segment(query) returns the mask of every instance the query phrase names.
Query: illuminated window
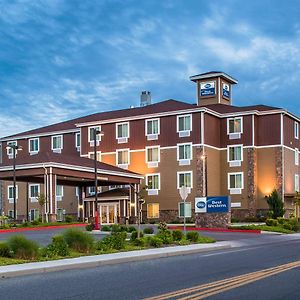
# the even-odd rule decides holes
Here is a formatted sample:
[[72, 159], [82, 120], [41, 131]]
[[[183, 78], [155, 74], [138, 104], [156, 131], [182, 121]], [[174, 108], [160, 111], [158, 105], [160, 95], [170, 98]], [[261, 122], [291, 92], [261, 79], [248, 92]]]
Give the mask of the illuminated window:
[[160, 188], [160, 174], [148, 174], [150, 175], [146, 175], [146, 181], [147, 189], [150, 190], [159, 190]]
[[117, 150], [117, 165], [120, 166], [125, 165], [129, 165], [129, 151], [128, 149], [125, 149], [121, 150]]
[[[13, 203], [14, 199], [14, 186], [11, 185], [7, 187], [7, 196], [9, 203]], [[18, 187], [16, 184], [16, 201], [18, 198]]]
[[32, 184], [30, 185], [29, 186], [29, 197], [32, 203], [33, 202], [37, 202], [37, 197], [39, 196], [40, 192], [40, 185], [38, 184]]
[[297, 174], [295, 174], [295, 192], [299, 192], [299, 175]]
[[30, 154], [38, 153], [39, 151], [39, 138], [32, 138], [34, 139], [29, 139], [29, 150]]
[[299, 151], [296, 147], [295, 150], [295, 165], [297, 165], [298, 167], [299, 163]]
[[243, 132], [242, 127], [242, 118], [240, 117], [235, 117], [237, 118], [232, 118], [228, 119], [227, 128], [228, 135], [229, 134], [237, 133], [241, 133]]
[[192, 171], [187, 171], [183, 172], [177, 172], [177, 187], [178, 189], [183, 186], [190, 188], [192, 188]]
[[294, 136], [297, 140], [299, 137], [299, 124], [300, 123], [296, 122], [294, 124]]
[[57, 135], [59, 136], [52, 136], [52, 150], [59, 150], [63, 149], [63, 136], [61, 135]]
[[155, 162], [159, 162], [160, 160], [160, 150], [159, 146], [154, 146], [152, 147], [146, 147], [146, 162], [148, 163]]
[[147, 218], [159, 218], [159, 203], [150, 203], [148, 204], [147, 205]]
[[146, 120], [146, 135], [158, 135], [160, 132], [160, 124], [159, 119], [149, 119], [151, 120]]

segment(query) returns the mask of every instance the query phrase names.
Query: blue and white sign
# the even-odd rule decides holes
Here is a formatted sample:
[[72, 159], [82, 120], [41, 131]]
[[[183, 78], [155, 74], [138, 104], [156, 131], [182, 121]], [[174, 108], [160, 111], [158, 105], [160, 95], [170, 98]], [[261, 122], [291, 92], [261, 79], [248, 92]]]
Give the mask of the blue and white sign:
[[215, 82], [213, 81], [209, 82], [205, 82], [200, 84], [200, 96], [208, 96], [215, 95]]
[[223, 89], [222, 87], [223, 92], [223, 96], [227, 98], [230, 98], [230, 85], [225, 83], [223, 83]]
[[195, 198], [195, 213], [219, 213], [228, 212], [230, 207], [230, 203], [229, 198], [228, 196], [218, 196], [214, 197], [199, 197]]

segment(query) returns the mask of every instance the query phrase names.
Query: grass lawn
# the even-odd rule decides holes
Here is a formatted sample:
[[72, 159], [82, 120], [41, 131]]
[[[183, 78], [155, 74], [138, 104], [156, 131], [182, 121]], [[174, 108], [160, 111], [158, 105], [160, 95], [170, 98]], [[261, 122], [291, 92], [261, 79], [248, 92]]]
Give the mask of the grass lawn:
[[279, 225], [277, 226], [258, 225], [245, 225], [243, 226], [234, 226], [230, 227], [230, 229], [234, 229], [251, 230], [259, 230], [271, 232], [276, 232], [285, 234], [289, 234], [296, 233], [295, 231], [286, 229]]

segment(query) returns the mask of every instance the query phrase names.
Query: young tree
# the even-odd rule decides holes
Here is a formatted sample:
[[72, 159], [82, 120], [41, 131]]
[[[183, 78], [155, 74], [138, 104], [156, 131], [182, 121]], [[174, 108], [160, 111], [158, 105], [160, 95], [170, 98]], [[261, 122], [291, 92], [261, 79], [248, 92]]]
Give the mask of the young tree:
[[274, 218], [283, 217], [284, 213], [285, 213], [283, 201], [282, 200], [276, 189], [274, 189], [271, 194], [267, 198], [267, 202], [271, 211], [272, 211], [272, 217]]
[[45, 204], [46, 200], [45, 195], [42, 193], [38, 195], [37, 200], [41, 208], [41, 216], [42, 222], [43, 224], [44, 220], [43, 208]]

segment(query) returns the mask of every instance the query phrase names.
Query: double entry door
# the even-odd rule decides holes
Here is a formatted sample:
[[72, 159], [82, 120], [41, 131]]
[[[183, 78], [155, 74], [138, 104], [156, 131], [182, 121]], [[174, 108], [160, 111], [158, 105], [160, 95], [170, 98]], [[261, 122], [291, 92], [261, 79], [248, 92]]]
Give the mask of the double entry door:
[[112, 203], [113, 204], [110, 203], [106, 204], [101, 204], [99, 205], [100, 219], [100, 223], [103, 224], [113, 224], [117, 223], [118, 209], [118, 204]]

